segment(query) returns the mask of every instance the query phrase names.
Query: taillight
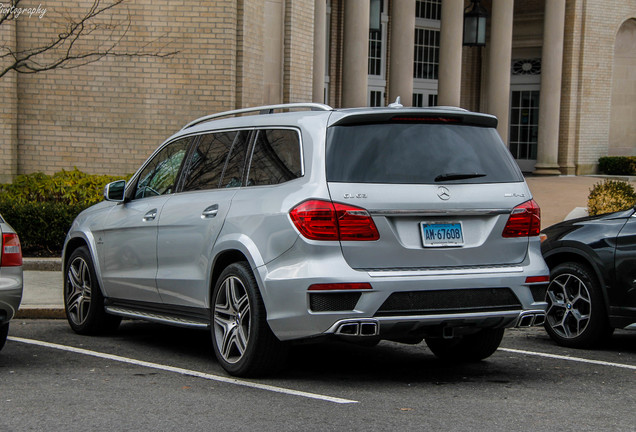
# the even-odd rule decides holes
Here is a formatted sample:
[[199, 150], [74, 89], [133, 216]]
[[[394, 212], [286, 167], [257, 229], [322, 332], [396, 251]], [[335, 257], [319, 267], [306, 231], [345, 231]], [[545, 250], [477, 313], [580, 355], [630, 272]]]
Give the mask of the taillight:
[[19, 238], [17, 234], [7, 233], [9, 234], [3, 234], [2, 239], [2, 251], [1, 266], [5, 267], [12, 266], [22, 266], [22, 256], [20, 243]]
[[303, 236], [312, 240], [370, 241], [379, 239], [379, 233], [369, 213], [363, 208], [322, 200], [309, 200], [298, 205], [290, 211], [290, 216], [294, 224]]
[[502, 234], [502, 236], [507, 238], [518, 237], [523, 237], [538, 236], [540, 233], [540, 208], [534, 200], [529, 200], [519, 205], [512, 210]]

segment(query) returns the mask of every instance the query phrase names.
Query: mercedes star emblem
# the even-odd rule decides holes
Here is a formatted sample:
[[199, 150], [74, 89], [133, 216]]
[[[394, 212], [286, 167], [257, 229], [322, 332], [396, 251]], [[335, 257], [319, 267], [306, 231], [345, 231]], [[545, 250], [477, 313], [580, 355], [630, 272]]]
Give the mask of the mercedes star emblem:
[[445, 201], [450, 199], [450, 192], [447, 187], [441, 186], [438, 189], [437, 195], [440, 199]]

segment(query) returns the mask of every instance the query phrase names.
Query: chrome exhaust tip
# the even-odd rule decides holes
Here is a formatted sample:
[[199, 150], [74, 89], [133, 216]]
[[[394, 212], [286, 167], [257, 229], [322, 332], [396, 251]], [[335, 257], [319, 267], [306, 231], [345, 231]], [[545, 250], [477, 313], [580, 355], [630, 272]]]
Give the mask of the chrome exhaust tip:
[[337, 327], [334, 333], [339, 336], [369, 337], [378, 336], [379, 334], [379, 323], [375, 320], [365, 319], [367, 320], [351, 320], [340, 323]]

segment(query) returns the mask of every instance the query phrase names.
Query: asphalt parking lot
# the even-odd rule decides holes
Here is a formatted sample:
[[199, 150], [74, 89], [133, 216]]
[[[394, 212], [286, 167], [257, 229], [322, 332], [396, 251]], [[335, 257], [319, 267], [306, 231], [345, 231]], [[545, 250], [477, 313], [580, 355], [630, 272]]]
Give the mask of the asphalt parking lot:
[[500, 350], [485, 361], [472, 364], [447, 364], [435, 358], [423, 344], [413, 346], [383, 342], [373, 348], [338, 343], [294, 347], [285, 370], [277, 376], [255, 380], [236, 380], [225, 374], [214, 358], [208, 333], [126, 320], [115, 334], [99, 337], [80, 336], [72, 332], [64, 320], [41, 320], [17, 319], [11, 325], [10, 338], [0, 356], [0, 430], [15, 431], [40, 430], [268, 430], [285, 431], [310, 430], [437, 430], [468, 431], [485, 430], [636, 431], [636, 332], [621, 330], [600, 350], [573, 350], [555, 346], [541, 328], [508, 330]]

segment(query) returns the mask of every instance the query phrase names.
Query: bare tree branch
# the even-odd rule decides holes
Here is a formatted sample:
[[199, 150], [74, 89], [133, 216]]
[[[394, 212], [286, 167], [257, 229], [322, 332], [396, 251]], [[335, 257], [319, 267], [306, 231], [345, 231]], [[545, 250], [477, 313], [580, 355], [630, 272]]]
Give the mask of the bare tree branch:
[[[64, 69], [77, 68], [100, 60], [106, 57], [153, 57], [162, 58], [174, 56], [178, 51], [168, 50], [168, 44], [162, 36], [145, 43], [136, 49], [127, 49], [122, 46], [130, 38], [129, 34], [132, 24], [129, 10], [125, 6], [126, 0], [112, 0], [108, 2], [101, 0], [94, 0], [90, 8], [76, 19], [70, 15], [64, 17], [64, 25], [59, 34], [40, 46], [19, 50], [7, 45], [0, 45], [0, 78], [12, 70], [20, 73], [31, 74], [59, 68]], [[0, 13], [0, 25], [5, 24], [12, 20], [18, 19], [20, 11], [20, 0], [12, 0], [8, 3], [3, 3]], [[117, 20], [114, 14], [121, 13], [123, 8], [125, 17]]]

